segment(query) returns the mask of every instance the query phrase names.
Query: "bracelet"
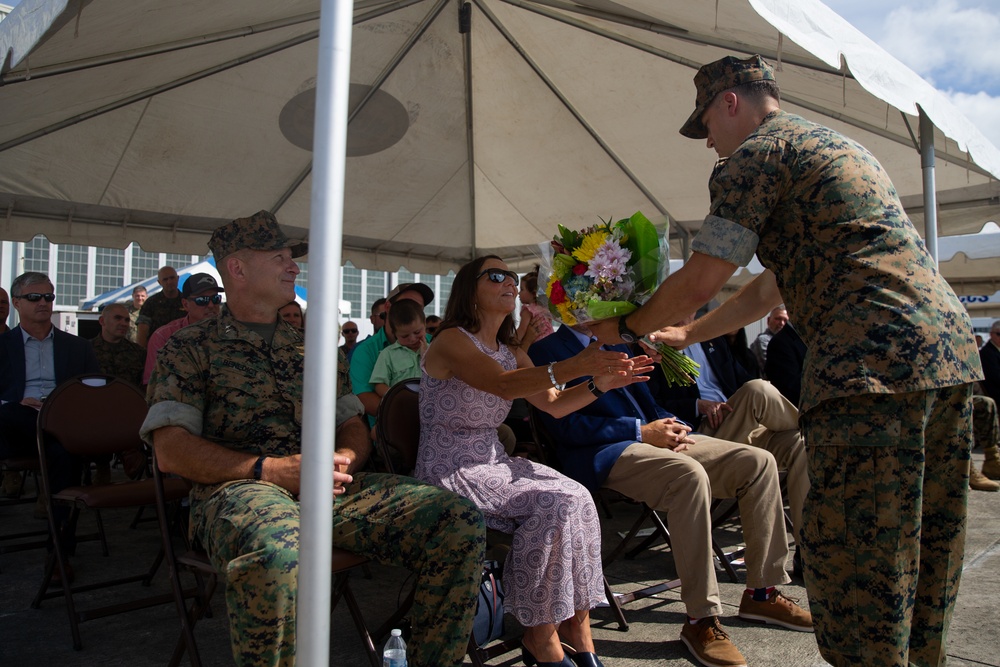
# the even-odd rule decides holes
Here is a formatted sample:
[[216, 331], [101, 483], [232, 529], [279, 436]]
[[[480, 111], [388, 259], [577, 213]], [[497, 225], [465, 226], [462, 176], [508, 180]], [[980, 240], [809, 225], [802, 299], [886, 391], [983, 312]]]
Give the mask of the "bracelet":
[[549, 377], [553, 387], [560, 391], [565, 390], [565, 383], [561, 384], [558, 383], [555, 377], [553, 368], [556, 362], [550, 362], [547, 368]]
[[266, 455], [261, 455], [256, 461], [253, 468], [253, 480], [262, 480], [262, 472], [263, 464], [264, 460], [269, 457]]
[[587, 384], [587, 389], [596, 397], [601, 397], [605, 392], [599, 389], [596, 385], [595, 381], [592, 377]]

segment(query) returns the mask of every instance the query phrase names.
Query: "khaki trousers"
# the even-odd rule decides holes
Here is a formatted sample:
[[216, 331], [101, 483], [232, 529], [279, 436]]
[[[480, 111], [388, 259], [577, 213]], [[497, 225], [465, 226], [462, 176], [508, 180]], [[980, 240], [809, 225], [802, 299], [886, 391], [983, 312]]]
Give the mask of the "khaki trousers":
[[618, 458], [603, 486], [667, 514], [673, 554], [678, 575], [682, 582], [681, 596], [690, 617], [697, 618], [723, 614], [711, 547], [711, 498], [737, 498], [746, 548], [747, 587], [754, 588], [783, 584], [790, 581], [784, 567], [788, 552], [776, 464], [773, 455], [760, 449], [697, 434], [692, 436], [695, 442], [687, 451], [677, 452], [643, 443], [631, 444]]
[[799, 411], [771, 383], [764, 380], [751, 380], [743, 385], [727, 402], [734, 412], [728, 414], [718, 429], [712, 429], [704, 418], [697, 431], [707, 435], [729, 441], [747, 444], [769, 451], [775, 458], [779, 470], [786, 470], [787, 493], [796, 542], [802, 525], [802, 510], [809, 488], [808, 463], [803, 439], [799, 430]]

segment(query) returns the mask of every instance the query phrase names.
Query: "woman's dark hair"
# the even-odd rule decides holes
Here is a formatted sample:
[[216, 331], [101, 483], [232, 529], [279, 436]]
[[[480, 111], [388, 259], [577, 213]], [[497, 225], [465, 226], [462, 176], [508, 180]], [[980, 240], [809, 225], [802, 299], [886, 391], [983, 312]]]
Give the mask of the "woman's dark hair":
[[[461, 327], [472, 333], [478, 332], [481, 326], [476, 308], [477, 278], [485, 262], [490, 259], [503, 260], [495, 255], [486, 255], [472, 260], [460, 268], [452, 284], [450, 295], [443, 319], [438, 329], [438, 334], [443, 330], [454, 327]], [[512, 313], [504, 318], [497, 335], [498, 342], [509, 345], [517, 345], [516, 330]]]

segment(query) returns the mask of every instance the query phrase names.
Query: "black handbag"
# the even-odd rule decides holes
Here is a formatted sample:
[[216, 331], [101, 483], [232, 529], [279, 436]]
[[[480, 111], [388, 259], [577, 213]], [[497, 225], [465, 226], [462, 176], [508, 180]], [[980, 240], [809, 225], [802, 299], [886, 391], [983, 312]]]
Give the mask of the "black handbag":
[[477, 646], [481, 647], [503, 636], [504, 632], [504, 594], [501, 581], [501, 570], [499, 564], [495, 561], [485, 561], [482, 576], [478, 591], [477, 606], [473, 627], [473, 638]]

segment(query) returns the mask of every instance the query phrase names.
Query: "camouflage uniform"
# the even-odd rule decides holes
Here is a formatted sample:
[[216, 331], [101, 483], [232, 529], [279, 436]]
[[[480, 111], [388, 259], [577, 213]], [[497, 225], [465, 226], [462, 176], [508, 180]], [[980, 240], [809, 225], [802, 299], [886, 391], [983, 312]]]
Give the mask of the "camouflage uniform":
[[146, 351], [139, 345], [126, 339], [114, 344], [105, 341], [102, 336], [98, 335], [91, 342], [102, 372], [125, 380], [134, 384], [138, 387], [143, 387], [142, 374], [146, 355]]
[[161, 291], [149, 297], [144, 303], [136, 319], [136, 324], [148, 324], [150, 336], [160, 327], [172, 321], [186, 316], [187, 312], [183, 309], [180, 292], [175, 299], [168, 299]]
[[987, 461], [1000, 459], [1000, 422], [995, 401], [991, 397], [980, 395], [973, 395], [973, 413], [974, 447], [982, 447]]
[[774, 272], [784, 301], [808, 349], [804, 367], [800, 410], [810, 464], [811, 486], [804, 514], [803, 545], [806, 583], [822, 656], [835, 665], [943, 665], [944, 643], [962, 566], [971, 438], [971, 383], [982, 375], [968, 315], [939, 272], [905, 214], [888, 177], [872, 155], [858, 144], [831, 130], [779, 110], [771, 112], [728, 160], [719, 161], [710, 181], [711, 209], [692, 249], [744, 267], [756, 253], [762, 264]]
[[136, 308], [131, 300], [126, 305], [129, 314], [130, 322], [129, 330], [126, 336], [127, 340], [134, 342], [136, 341], [137, 331], [137, 321], [141, 308]]
[[[176, 424], [199, 436], [236, 450], [279, 457], [299, 453], [301, 433], [303, 342], [301, 333], [280, 320], [270, 344], [233, 318], [226, 305], [218, 316], [177, 331], [162, 348], [150, 384], [150, 412], [142, 431], [146, 440], [157, 427]], [[411, 664], [424, 667], [461, 664], [470, 632], [484, 545], [484, 527], [481, 513], [471, 503], [451, 493], [403, 477], [372, 473], [355, 473], [354, 480], [334, 502], [333, 544], [381, 562], [411, 568], [418, 576], [412, 615]], [[191, 494], [191, 536], [205, 547], [217, 569], [225, 574], [233, 654], [239, 665], [290, 665], [294, 664], [299, 525], [299, 503], [286, 490], [264, 481], [240, 480], [214, 485], [195, 484]], [[346, 409], [339, 400], [337, 424], [364, 411], [354, 395], [347, 395]], [[337, 381], [344, 392], [343, 375]]]

